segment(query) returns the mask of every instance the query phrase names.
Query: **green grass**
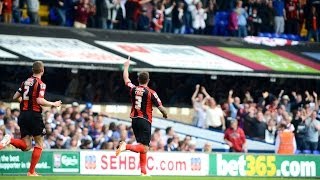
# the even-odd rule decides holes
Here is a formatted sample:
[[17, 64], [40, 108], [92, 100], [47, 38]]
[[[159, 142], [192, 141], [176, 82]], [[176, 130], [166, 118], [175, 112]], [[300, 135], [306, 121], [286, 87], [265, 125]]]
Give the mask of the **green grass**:
[[16, 176], [0, 176], [0, 180], [25, 180], [29, 179], [50, 180], [132, 180], [130, 179], [139, 180], [296, 180], [301, 179], [306, 180], [317, 179], [315, 178], [283, 178], [281, 177], [273, 178], [247, 177], [196, 177], [168, 176], [153, 176], [149, 177], [133, 176], [46, 176], [36, 177]]

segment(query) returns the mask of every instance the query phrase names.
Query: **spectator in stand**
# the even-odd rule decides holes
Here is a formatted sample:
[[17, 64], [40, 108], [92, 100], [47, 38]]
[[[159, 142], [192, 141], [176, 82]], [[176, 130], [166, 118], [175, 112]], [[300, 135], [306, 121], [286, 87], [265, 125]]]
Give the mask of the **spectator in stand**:
[[247, 2], [244, 6], [244, 8], [247, 12], [248, 16], [252, 16], [253, 12], [253, 10], [256, 6], [255, 5], [255, 0], [249, 0], [248, 3]]
[[283, 97], [282, 95], [282, 99], [280, 103], [285, 106], [285, 110], [288, 112], [291, 112], [291, 106], [290, 99], [288, 95], [284, 95]]
[[194, 111], [195, 111], [192, 123], [192, 125], [202, 128], [205, 128], [206, 126], [206, 114], [204, 109], [202, 105], [202, 101], [204, 100], [203, 95], [202, 93], [199, 93], [200, 86], [201, 85], [197, 84], [194, 92], [191, 99]]
[[206, 25], [205, 20], [207, 19], [207, 15], [206, 10], [202, 8], [202, 2], [200, 1], [196, 4], [196, 8], [192, 11], [192, 15], [194, 34], [203, 34], [206, 27]]
[[267, 128], [266, 119], [265, 121], [264, 114], [262, 112], [258, 112], [255, 119], [252, 123], [253, 123], [254, 134], [253, 138], [260, 140], [264, 140], [265, 138], [265, 132]]
[[4, 119], [5, 115], [5, 111], [2, 109], [0, 109], [0, 126], [4, 125], [5, 123]]
[[38, 0], [26, 0], [27, 4], [27, 13], [30, 19], [30, 24], [39, 24], [40, 22], [40, 18], [38, 13], [40, 6], [40, 4]]
[[278, 124], [283, 121], [283, 120], [285, 113], [287, 113], [284, 105], [279, 105], [277, 108], [277, 110], [275, 116], [276, 120], [276, 124]]
[[249, 28], [248, 26], [249, 31], [249, 35], [256, 36], [257, 36], [260, 31], [260, 27], [261, 27], [262, 20], [258, 14], [258, 12], [256, 8], [254, 8], [251, 16], [250, 14], [248, 19], [249, 23]]
[[207, 153], [211, 153], [212, 151], [212, 145], [211, 144], [207, 142], [208, 143], [205, 143], [203, 148], [203, 152]]
[[185, 33], [191, 34], [193, 33], [192, 24], [192, 13], [196, 7], [195, 8], [195, 4], [200, 0], [184, 0], [185, 6], [184, 5], [185, 10], [184, 8], [185, 21], [186, 31]]
[[285, 24], [286, 17], [285, 6], [284, 0], [274, 0], [273, 2], [273, 6], [275, 10], [275, 33], [280, 34], [282, 34], [284, 32]]
[[317, 98], [317, 93], [313, 91], [313, 93], [311, 96], [307, 90], [305, 93], [306, 94], [306, 98], [305, 99], [306, 105], [308, 105], [310, 113], [312, 112], [310, 111], [317, 110], [318, 110], [319, 106]]
[[308, 16], [307, 14], [306, 21], [306, 28], [308, 31], [308, 36], [307, 34], [308, 41], [310, 41], [312, 37], [315, 42], [319, 42], [319, 35], [318, 30], [320, 26], [320, 20], [319, 11], [318, 13], [315, 6], [313, 6], [311, 7], [311, 11]]
[[305, 123], [307, 131], [306, 136], [306, 149], [313, 151], [317, 150], [318, 146], [319, 136], [320, 126], [320, 122], [316, 120], [317, 115], [317, 111], [313, 111], [310, 117], [306, 119]]
[[3, 128], [4, 127], [0, 125], [0, 140], [2, 140], [5, 134], [5, 132]]
[[237, 32], [239, 28], [238, 23], [238, 15], [236, 10], [234, 10], [230, 13], [228, 26], [229, 34], [232, 36], [237, 36]]
[[12, 17], [15, 23], [20, 23], [21, 19], [22, 12], [20, 8], [20, 1], [18, 0], [13, 0], [12, 7]]
[[269, 143], [274, 144], [275, 140], [275, 137], [277, 129], [276, 125], [276, 121], [272, 119], [270, 119], [267, 124], [267, 129], [265, 131], [265, 142]]
[[10, 118], [14, 120], [16, 121], [14, 122], [18, 122], [18, 118], [20, 114], [20, 110], [16, 108], [15, 108], [11, 110], [11, 114]]
[[65, 149], [65, 144], [63, 140], [63, 137], [59, 136], [58, 136], [56, 140], [56, 142], [54, 146], [53, 145], [52, 149]]
[[302, 108], [304, 106], [305, 102], [304, 102], [301, 94], [297, 94], [297, 93], [293, 91], [292, 94], [293, 98], [294, 97], [293, 101], [291, 105], [291, 112], [292, 112], [299, 109], [300, 108]]
[[171, 127], [167, 127], [165, 131], [166, 133], [166, 134], [163, 138], [161, 143], [166, 144], [167, 144], [168, 139], [170, 138], [174, 138], [175, 134], [175, 132], [173, 128]]
[[56, 25], [65, 26], [66, 24], [66, 12], [64, 0], [53, 0], [52, 9], [53, 7], [58, 16], [58, 24]]
[[285, 28], [286, 26], [286, 33], [291, 34], [298, 34], [299, 26], [299, 17], [298, 6], [298, 2], [293, 0], [288, 0], [290, 1], [286, 3], [286, 22]]
[[173, 10], [176, 5], [177, 4], [173, 1], [172, 3], [172, 0], [164, 0], [164, 25], [163, 32], [168, 33], [172, 33], [172, 14]]
[[229, 0], [229, 9], [231, 9], [231, 10], [235, 8], [237, 3], [237, 0]]
[[292, 132], [294, 132], [295, 129], [293, 124], [291, 123], [292, 121], [292, 116], [290, 115], [286, 112], [283, 114], [283, 119], [281, 123], [281, 124], [285, 124], [287, 129]]
[[[89, 140], [92, 142], [93, 142], [92, 138], [89, 134], [89, 129], [86, 127], [84, 127], [82, 131], [82, 135], [80, 141]], [[92, 144], [91, 142], [90, 147], [93, 147], [93, 143]]]
[[224, 140], [226, 143], [230, 148], [229, 152], [247, 152], [246, 138], [245, 135], [244, 131], [239, 127], [238, 128], [238, 124], [237, 120], [232, 120], [231, 123], [230, 128], [227, 129], [224, 134]]
[[164, 14], [164, 5], [160, 2], [158, 2], [157, 7], [155, 13], [155, 14], [152, 21], [153, 27], [154, 32], [158, 32], [159, 34], [161, 32], [163, 28]]
[[111, 4], [109, 0], [96, 0], [96, 23], [97, 27], [103, 29], [107, 29], [107, 24], [108, 10], [109, 12], [108, 5], [110, 5]]
[[[120, 0], [111, 0], [113, 1], [108, 0], [107, 2], [106, 0], [107, 6], [107, 29], [114, 29], [114, 25], [116, 22], [117, 13], [120, 8]], [[110, 145], [112, 143], [111, 141]]]
[[164, 148], [165, 151], [169, 152], [173, 151], [177, 151], [177, 149], [174, 144], [173, 139], [174, 138], [168, 138], [167, 143]]
[[0, 11], [0, 14], [4, 15], [3, 16], [3, 22], [6, 23], [12, 23], [12, 6], [13, 2], [12, 1], [14, 0], [1, 0], [0, 3], [0, 4], [2, 11]]
[[237, 117], [238, 111], [241, 107], [241, 102], [239, 97], [234, 97], [236, 98], [231, 97], [233, 96], [233, 90], [229, 90], [229, 94], [228, 101], [229, 107], [231, 114], [230, 113], [231, 118], [236, 119]]
[[127, 28], [126, 15], [126, 10], [124, 4], [122, 0], [116, 0], [117, 6], [118, 8], [116, 12], [116, 16], [114, 21], [113, 24], [113, 28], [116, 29], [127, 29], [128, 27]]
[[172, 16], [172, 22], [175, 35], [176, 34], [184, 34], [185, 30], [185, 20], [184, 7], [184, 3], [180, 1], [177, 6], [173, 9]]
[[238, 15], [238, 37], [246, 37], [247, 35], [247, 21], [248, 15], [246, 11], [242, 6], [243, 2], [240, 0], [237, 3], [236, 9], [235, 9]]
[[138, 24], [138, 30], [143, 31], [149, 31], [150, 29], [150, 20], [148, 16], [147, 15], [147, 9], [145, 8], [142, 9], [142, 13], [139, 17]]
[[[217, 106], [215, 99], [209, 96], [205, 96], [207, 97], [203, 100], [203, 108], [205, 109], [206, 113], [206, 123], [209, 130], [225, 130], [226, 128], [226, 124], [222, 109], [221, 108]], [[207, 102], [207, 105], [205, 105], [205, 102]]]
[[209, 35], [213, 35], [213, 33], [215, 22], [215, 17], [217, 9], [214, 0], [209, 0], [208, 3], [206, 10], [207, 14], [206, 22], [206, 26], [204, 34]]
[[[127, 0], [125, 4], [125, 8], [126, 12], [125, 13], [125, 17], [128, 27], [129, 30], [136, 30], [137, 28], [137, 24], [141, 8], [142, 5], [147, 3], [151, 1], [149, 0]], [[163, 14], [163, 9], [162, 12]]]
[[275, 106], [276, 105], [272, 103], [276, 103], [275, 101], [277, 98], [271, 93], [270, 93], [266, 90], [265, 89], [262, 93], [262, 98], [260, 98], [259, 103], [260, 106], [265, 107], [266, 107], [273, 104], [273, 109]]
[[287, 129], [285, 124], [280, 124], [278, 131], [278, 134], [276, 140], [275, 147], [276, 145], [275, 152], [275, 153], [280, 154], [294, 154], [296, 151], [296, 141], [293, 132]]
[[87, 28], [88, 18], [94, 14], [94, 10], [92, 6], [90, 5], [89, 0], [81, 0], [74, 6], [75, 12], [75, 16], [74, 27], [77, 28]]
[[271, 1], [266, 1], [266, 7], [262, 9], [264, 13], [260, 13], [262, 21], [261, 28], [261, 32], [267, 32], [272, 33], [274, 32], [275, 18], [275, 11], [273, 7], [273, 1], [269, 0]]
[[292, 123], [293, 124], [295, 129], [294, 132], [296, 140], [297, 147], [297, 151], [298, 150], [302, 151], [305, 150], [306, 131], [307, 130], [305, 122], [306, 114], [305, 110], [300, 109], [294, 113], [294, 117]]

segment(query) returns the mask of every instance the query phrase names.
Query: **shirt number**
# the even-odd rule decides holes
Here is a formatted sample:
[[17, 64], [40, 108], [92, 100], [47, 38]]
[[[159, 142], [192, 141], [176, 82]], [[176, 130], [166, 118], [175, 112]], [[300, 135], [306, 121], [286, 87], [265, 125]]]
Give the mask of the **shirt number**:
[[28, 95], [30, 86], [24, 86], [24, 90], [25, 90], [23, 94], [23, 100], [29, 100], [29, 96]]
[[135, 99], [135, 109], [140, 110], [141, 109], [142, 97], [141, 96], [137, 96], [136, 94]]

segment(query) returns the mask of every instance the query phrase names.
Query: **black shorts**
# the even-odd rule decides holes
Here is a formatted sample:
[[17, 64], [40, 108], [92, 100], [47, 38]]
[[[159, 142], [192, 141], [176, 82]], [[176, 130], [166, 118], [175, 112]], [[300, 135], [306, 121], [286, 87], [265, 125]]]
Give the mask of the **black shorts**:
[[20, 128], [21, 135], [21, 139], [22, 138], [28, 135], [30, 136], [34, 136], [45, 135], [46, 133], [45, 126], [42, 118], [42, 114], [37, 112], [27, 111], [22, 111], [18, 119], [18, 124]]
[[132, 126], [136, 140], [137, 142], [147, 146], [149, 146], [149, 145], [151, 138], [151, 124], [148, 120], [141, 118], [132, 118]]

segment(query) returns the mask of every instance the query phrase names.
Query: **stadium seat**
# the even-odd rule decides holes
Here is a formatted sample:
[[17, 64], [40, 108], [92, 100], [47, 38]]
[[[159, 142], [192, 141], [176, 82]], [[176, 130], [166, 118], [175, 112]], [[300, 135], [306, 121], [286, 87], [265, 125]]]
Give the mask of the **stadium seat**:
[[311, 150], [303, 150], [303, 153], [306, 154], [311, 154]]
[[295, 39], [295, 35], [291, 34], [289, 34], [287, 35], [289, 40], [294, 40]]
[[264, 33], [260, 32], [258, 34], [259, 37], [264, 37]]
[[272, 36], [272, 38], [279, 38], [281, 36], [279, 34], [275, 33], [273, 33]]
[[270, 33], [265, 33], [265, 37], [267, 37], [272, 38], [272, 34]]
[[288, 39], [288, 36], [286, 34], [282, 34], [281, 33], [280, 38], [287, 39]]
[[320, 151], [315, 150], [314, 152], [313, 150], [313, 154], [320, 154]]
[[21, 23], [24, 24], [30, 24], [30, 18], [28, 17], [24, 18], [21, 18]]
[[221, 11], [221, 16], [222, 20], [223, 20], [226, 21], [224, 20], [228, 21], [229, 13], [224, 11], [222, 13]]
[[295, 154], [301, 154], [301, 151], [300, 150], [296, 150]]

